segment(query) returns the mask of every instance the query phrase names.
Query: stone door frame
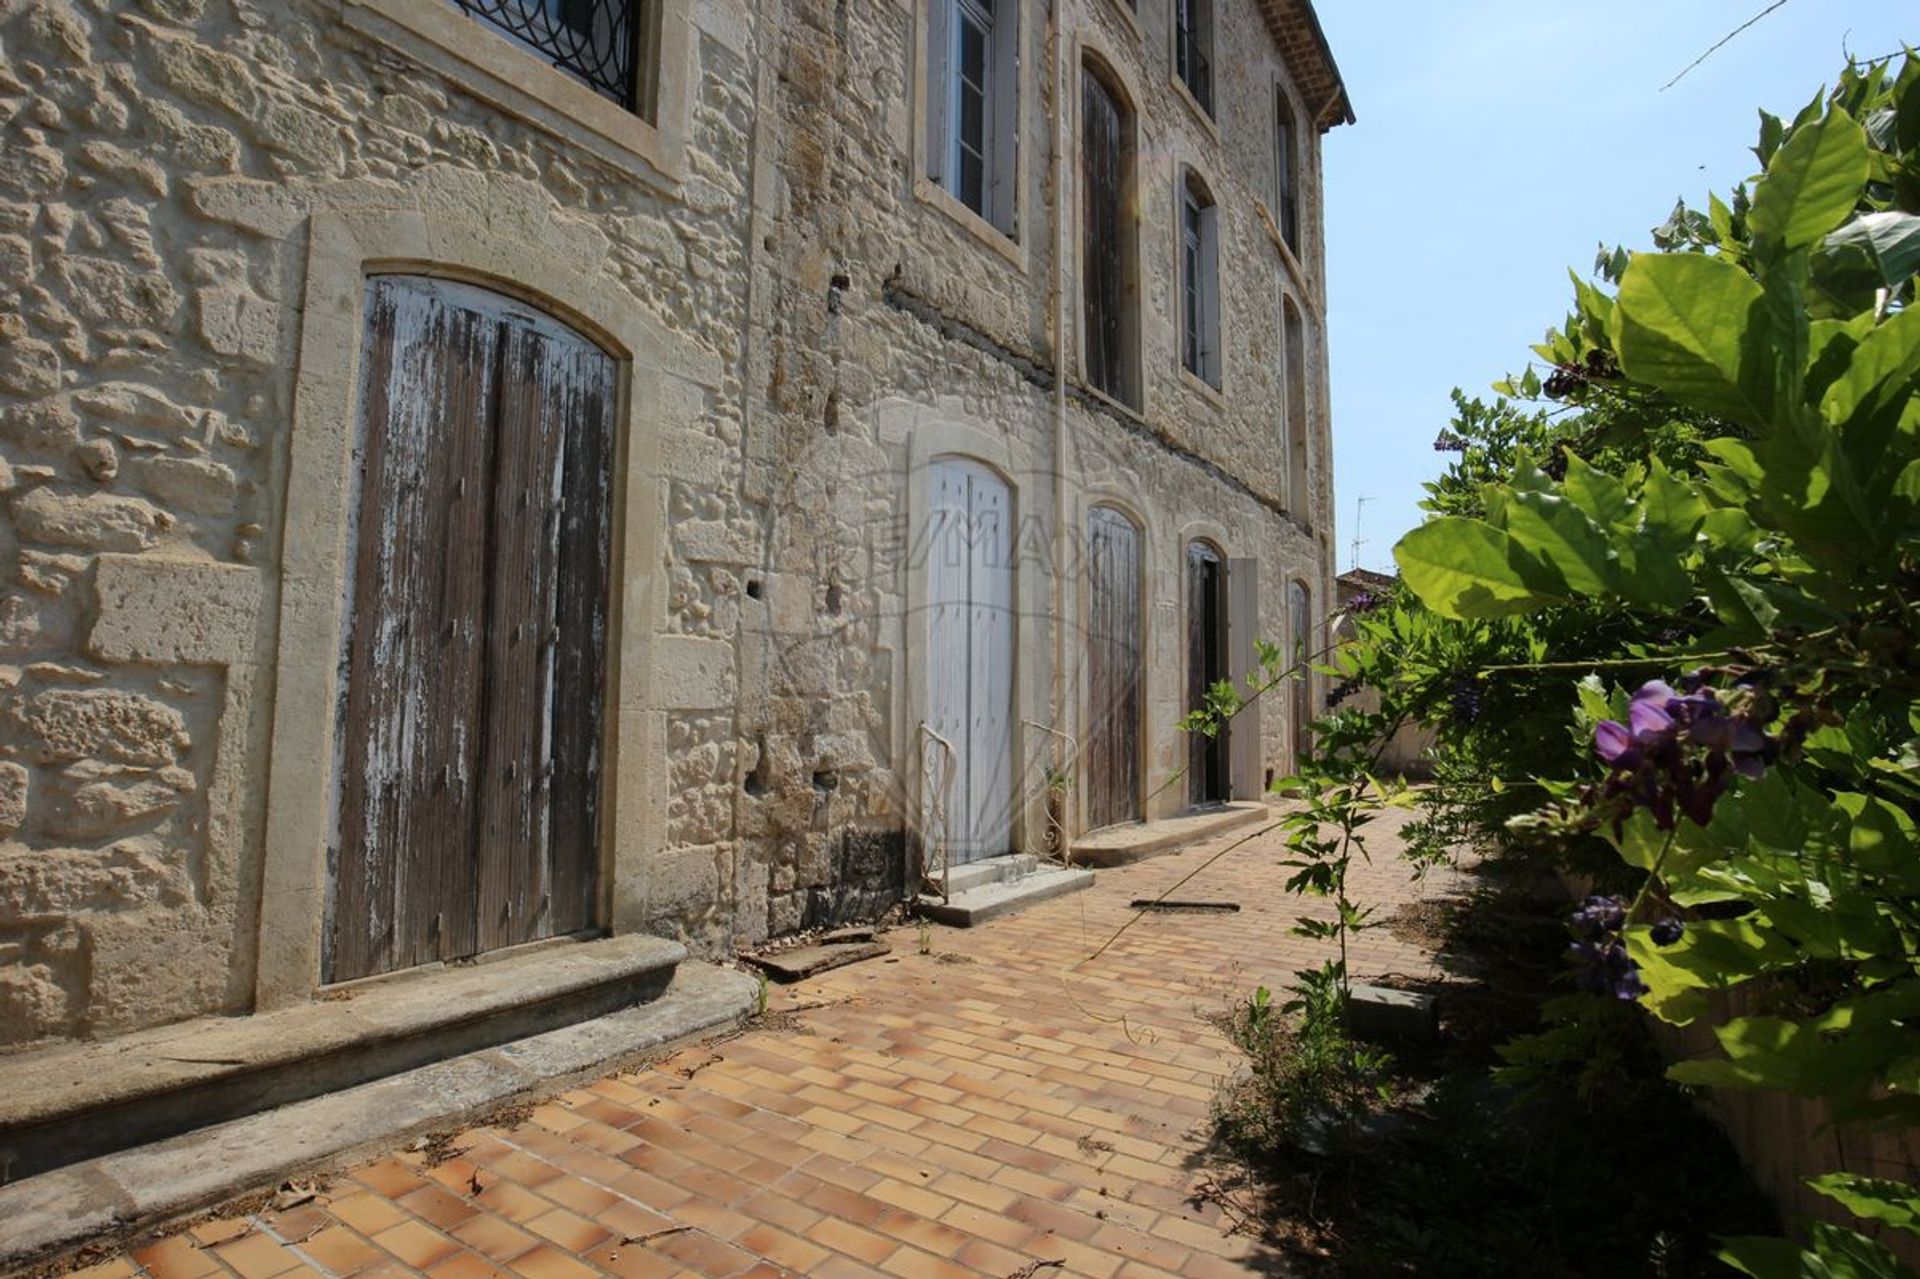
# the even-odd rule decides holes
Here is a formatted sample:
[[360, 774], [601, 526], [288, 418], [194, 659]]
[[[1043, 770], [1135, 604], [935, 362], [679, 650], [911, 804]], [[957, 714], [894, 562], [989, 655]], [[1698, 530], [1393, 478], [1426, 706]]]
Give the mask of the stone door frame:
[[659, 565], [661, 508], [658, 445], [663, 380], [674, 371], [703, 366], [712, 359], [651, 322], [634, 297], [610, 279], [582, 273], [537, 239], [501, 233], [514, 227], [519, 208], [494, 210], [484, 185], [471, 208], [436, 209], [431, 225], [418, 211], [317, 211], [310, 217], [294, 396], [286, 449], [279, 575], [270, 578], [266, 614], [278, 617], [270, 684], [272, 697], [254, 1005], [261, 1012], [307, 1001], [320, 985], [331, 803], [331, 770], [345, 589], [351, 570], [347, 535], [355, 486], [351, 474], [354, 427], [359, 413], [364, 292], [369, 275], [398, 272], [463, 280], [537, 306], [591, 337], [619, 362], [612, 511], [613, 551], [608, 613], [605, 795], [597, 923], [616, 932], [632, 931], [644, 915], [646, 861], [662, 839], [664, 770], [651, 763], [665, 756], [665, 719], [653, 713], [650, 693], [653, 634], [665, 624]]

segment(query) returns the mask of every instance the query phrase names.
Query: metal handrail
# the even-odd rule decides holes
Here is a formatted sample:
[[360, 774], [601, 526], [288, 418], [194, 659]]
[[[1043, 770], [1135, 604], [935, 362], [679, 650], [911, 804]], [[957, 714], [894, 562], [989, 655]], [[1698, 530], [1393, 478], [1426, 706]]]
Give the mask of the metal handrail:
[[[923, 737], [932, 739], [944, 752], [945, 776], [932, 790], [932, 802], [926, 805], [931, 827], [937, 831], [938, 839], [934, 844], [940, 876], [940, 891], [943, 904], [950, 902], [950, 865], [946, 845], [946, 793], [952, 782], [956, 763], [955, 751], [951, 742], [928, 725], [924, 720], [918, 726]], [[928, 790], [929, 779], [926, 764], [926, 750], [924, 739], [920, 747], [923, 794]], [[924, 851], [921, 871], [922, 887], [927, 883], [932, 868], [927, 865]], [[923, 848], [928, 841], [923, 837]]]
[[[1035, 729], [1066, 741], [1068, 752], [1061, 766], [1063, 771], [1076, 767], [1080, 749], [1077, 738], [1072, 734], [1032, 720], [1024, 719], [1020, 722], [1026, 729]], [[1064, 812], [1058, 823], [1060, 858], [1062, 865], [1071, 868], [1071, 845]]]

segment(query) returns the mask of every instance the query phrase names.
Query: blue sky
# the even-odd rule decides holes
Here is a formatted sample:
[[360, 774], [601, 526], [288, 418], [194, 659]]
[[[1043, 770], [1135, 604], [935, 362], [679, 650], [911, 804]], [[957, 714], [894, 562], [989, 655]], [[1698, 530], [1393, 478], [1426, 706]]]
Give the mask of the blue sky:
[[1324, 138], [1338, 568], [1351, 567], [1357, 498], [1365, 496], [1359, 564], [1391, 571], [1392, 544], [1420, 519], [1421, 482], [1438, 474], [1446, 459], [1430, 445], [1450, 415], [1450, 388], [1488, 396], [1489, 383], [1524, 366], [1532, 344], [1570, 308], [1569, 266], [1589, 272], [1599, 241], [1643, 248], [1678, 196], [1695, 206], [1753, 173], [1758, 107], [1790, 116], [1839, 70], [1846, 50], [1865, 58], [1920, 43], [1920, 3], [1915, 0], [1789, 0], [1667, 90], [1660, 88], [1721, 37], [1765, 7], [1764, 0], [1319, 0], [1317, 9], [1354, 101], [1358, 122]]

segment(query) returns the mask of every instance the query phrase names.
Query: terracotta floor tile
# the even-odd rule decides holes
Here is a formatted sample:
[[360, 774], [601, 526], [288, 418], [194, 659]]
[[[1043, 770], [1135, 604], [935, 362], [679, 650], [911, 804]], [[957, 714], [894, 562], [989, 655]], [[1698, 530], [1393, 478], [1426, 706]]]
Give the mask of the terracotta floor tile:
[[492, 1213], [482, 1213], [457, 1226], [451, 1233], [460, 1241], [493, 1262], [504, 1264], [536, 1246], [541, 1241], [529, 1232]]
[[419, 1270], [427, 1270], [461, 1249], [458, 1242], [421, 1221], [409, 1220], [373, 1235], [371, 1241], [406, 1265]]
[[527, 1279], [597, 1279], [599, 1272], [591, 1266], [552, 1244], [542, 1244], [510, 1262], [508, 1268]]
[[473, 1252], [461, 1250], [431, 1267], [427, 1272], [431, 1279], [509, 1279], [508, 1272], [491, 1260]]
[[327, 1208], [330, 1214], [363, 1235], [370, 1237], [407, 1219], [407, 1214], [387, 1199], [373, 1191], [364, 1191], [328, 1202]]
[[678, 1261], [637, 1245], [624, 1245], [617, 1240], [612, 1240], [591, 1251], [584, 1259], [597, 1268], [621, 1279], [671, 1279], [684, 1274], [685, 1270]]
[[611, 1233], [607, 1227], [583, 1217], [565, 1208], [556, 1207], [547, 1212], [523, 1222], [525, 1229], [548, 1240], [571, 1253], [585, 1253], [608, 1239]]
[[351, 1274], [388, 1259], [387, 1255], [364, 1238], [346, 1226], [336, 1225], [317, 1234], [295, 1246], [298, 1254], [307, 1258], [324, 1269], [336, 1275]]
[[215, 1257], [194, 1245], [189, 1235], [177, 1235], [139, 1247], [131, 1255], [134, 1262], [146, 1270], [153, 1279], [201, 1279], [219, 1268]]
[[301, 1265], [301, 1259], [283, 1245], [263, 1233], [253, 1232], [216, 1246], [213, 1250], [218, 1259], [244, 1279], [269, 1279]]

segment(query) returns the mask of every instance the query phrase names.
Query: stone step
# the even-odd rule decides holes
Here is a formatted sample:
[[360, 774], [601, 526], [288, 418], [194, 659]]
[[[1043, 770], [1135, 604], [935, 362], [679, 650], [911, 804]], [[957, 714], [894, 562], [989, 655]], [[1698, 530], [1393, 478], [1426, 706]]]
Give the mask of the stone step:
[[0, 1092], [0, 1183], [302, 1100], [641, 1004], [662, 995], [687, 951], [677, 942], [635, 935], [543, 945], [471, 964], [418, 969], [336, 988], [316, 1002], [251, 1016], [201, 1018], [92, 1043], [66, 1044], [2, 1058], [8, 1083]]
[[548, 1094], [584, 1076], [601, 1074], [639, 1056], [738, 1022], [755, 1007], [758, 983], [743, 973], [702, 963], [681, 963], [658, 995], [643, 1004], [404, 1071], [342, 1090], [40, 1174], [0, 1188], [0, 1273], [93, 1240], [125, 1239], [141, 1229], [289, 1179], [335, 1168], [402, 1144], [414, 1134], [448, 1127], [524, 1094]]
[[1226, 833], [1277, 819], [1278, 813], [1263, 802], [1235, 802], [1159, 820], [1106, 827], [1084, 835], [1072, 843], [1072, 863], [1096, 867], [1120, 866], [1184, 847]]
[[965, 891], [956, 891], [944, 903], [938, 894], [922, 893], [916, 902], [916, 913], [940, 923], [963, 927], [969, 927], [1046, 900], [1091, 887], [1095, 876], [1087, 869], [1049, 868], [1034, 871], [1017, 879], [980, 884]]
[[[1006, 854], [953, 866], [950, 873], [951, 891], [955, 893], [965, 892], [985, 885], [1018, 879], [1034, 872], [1040, 865], [1039, 857], [1029, 854]], [[938, 882], [937, 874], [933, 879]]]

